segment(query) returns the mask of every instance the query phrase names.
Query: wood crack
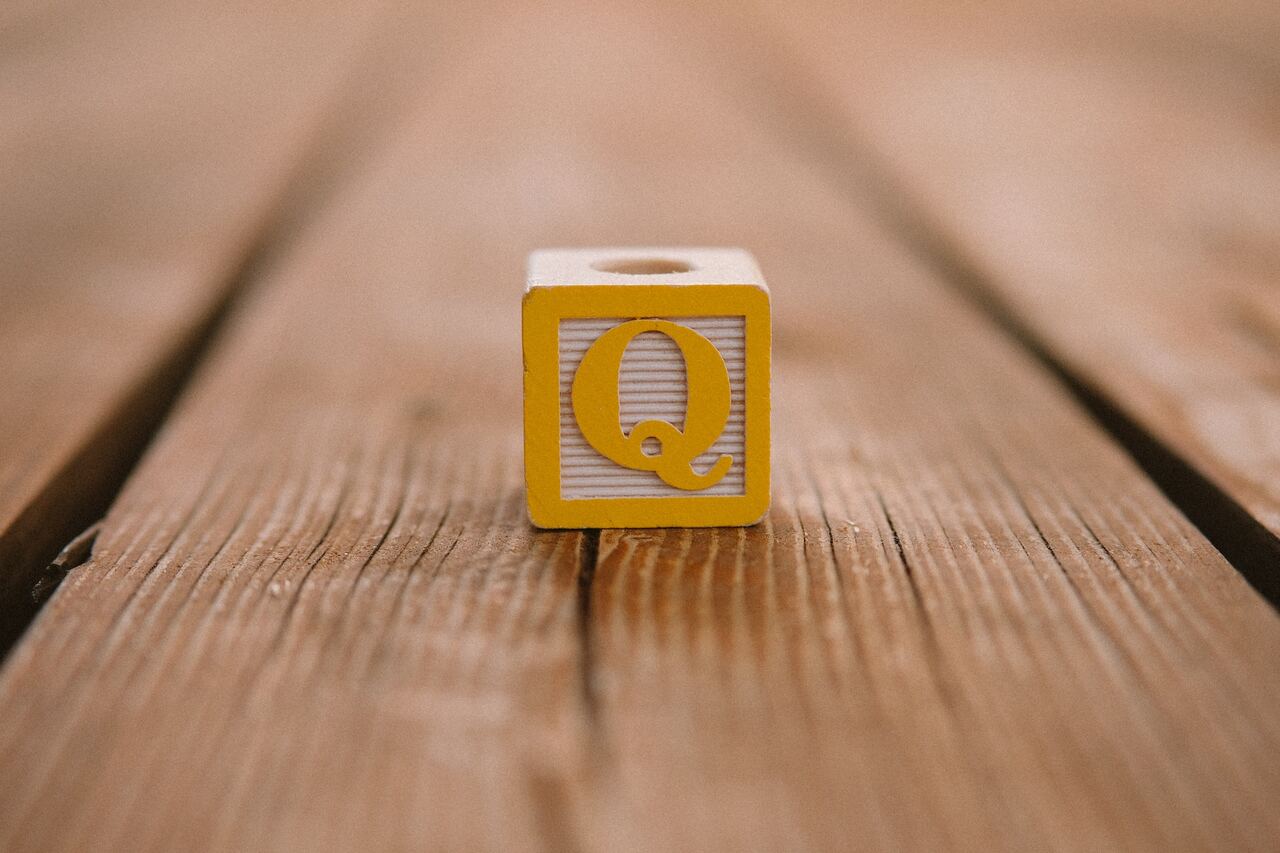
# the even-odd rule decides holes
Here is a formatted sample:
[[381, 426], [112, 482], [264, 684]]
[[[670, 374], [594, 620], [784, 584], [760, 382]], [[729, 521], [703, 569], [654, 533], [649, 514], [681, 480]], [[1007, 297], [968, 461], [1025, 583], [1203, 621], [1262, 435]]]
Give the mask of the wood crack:
[[[939, 699], [948, 707], [955, 708], [959, 705], [958, 694], [944, 676], [945, 669], [941, 663], [944, 659], [941, 643], [919, 586], [914, 567], [905, 550], [896, 524], [882, 493], [875, 489], [874, 495], [888, 526], [893, 547], [899, 561], [912, 596], [915, 610], [919, 615], [921, 633], [929, 651], [927, 664], [931, 681], [936, 688]], [[959, 553], [949, 542], [948, 547], [952, 553]]]
[[32, 597], [37, 607], [43, 604], [53, 593], [71, 571], [86, 563], [92, 556], [93, 550], [100, 528], [100, 522], [94, 524], [68, 543], [57, 556], [38, 577], [31, 590]]
[[588, 725], [593, 734], [593, 741], [599, 741], [599, 705], [595, 681], [595, 657], [592, 624], [592, 598], [593, 584], [599, 556], [599, 546], [601, 531], [597, 529], [589, 529], [581, 532], [581, 540], [579, 553], [578, 592], [578, 636], [580, 648], [581, 672], [581, 696]]

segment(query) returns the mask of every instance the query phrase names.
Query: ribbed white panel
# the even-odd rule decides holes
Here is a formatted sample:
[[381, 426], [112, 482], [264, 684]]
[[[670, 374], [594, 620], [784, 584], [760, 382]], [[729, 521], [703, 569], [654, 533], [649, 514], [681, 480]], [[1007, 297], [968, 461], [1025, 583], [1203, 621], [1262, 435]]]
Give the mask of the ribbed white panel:
[[[563, 319], [559, 324], [561, 492], [563, 499], [610, 497], [653, 497], [744, 494], [745, 326], [742, 316], [663, 318], [691, 328], [707, 338], [724, 357], [731, 384], [731, 405], [728, 423], [720, 438], [694, 462], [694, 470], [705, 473], [723, 453], [734, 457], [726, 476], [712, 488], [694, 492], [671, 487], [651, 472], [627, 469], [598, 454], [585, 440], [573, 415], [571, 396], [573, 378], [586, 350], [600, 335], [627, 319]], [[647, 332], [635, 337], [628, 346], [620, 367], [620, 422], [626, 434], [641, 420], [660, 419], [683, 429], [687, 395], [684, 359], [676, 342], [659, 332]]]

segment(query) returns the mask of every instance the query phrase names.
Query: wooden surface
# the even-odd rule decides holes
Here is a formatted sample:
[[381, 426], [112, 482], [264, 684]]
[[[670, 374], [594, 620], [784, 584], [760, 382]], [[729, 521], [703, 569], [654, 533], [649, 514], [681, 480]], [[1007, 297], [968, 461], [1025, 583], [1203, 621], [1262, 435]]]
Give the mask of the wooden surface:
[[298, 26], [299, 3], [264, 16], [250, 4], [225, 2], [198, 9], [138, 1], [109, 12], [87, 4], [67, 16], [57, 9], [10, 10], [0, 32], [0, 148], [0, 284], [0, 389], [0, 645], [9, 646], [34, 612], [30, 586], [62, 546], [101, 516], [173, 397], [233, 292], [240, 287], [270, 240], [299, 162], [372, 20], [355, 4], [347, 14], [311, 15]]
[[1160, 480], [1208, 524], [1259, 552], [1251, 569], [1272, 596], [1280, 596], [1280, 393], [1280, 318], [1274, 286], [1280, 273], [1280, 72], [1275, 51], [1258, 52], [1259, 40], [1280, 18], [1257, 20], [1238, 9], [1234, 27], [1213, 22], [1209, 10], [1166, 10], [1167, 19], [1150, 20], [1150, 10], [1045, 5], [1040, 15], [980, 14], [961, 10], [917, 16], [879, 12], [833, 14], [829, 5], [785, 3], [768, 10], [769, 30], [804, 70], [787, 82], [824, 92], [830, 112], [807, 117], [825, 133], [857, 137], [884, 168], [880, 205], [918, 230], [912, 242], [953, 275], [1005, 325], [1026, 338], [1140, 436]]
[[[1264, 531], [1277, 439], [1275, 352], [1215, 347], [1215, 319], [1246, 295], [1250, 318], [1278, 312], [1268, 210], [1278, 157], [1264, 105], [1275, 73], [1255, 39], [1275, 22], [1250, 7], [1209, 23], [1190, 6], [1132, 6], [1102, 38], [1062, 35], [1057, 7], [1005, 11], [999, 39], [908, 9], [825, 16], [760, 7], [587, 3], [478, 5], [464, 16], [371, 4], [364, 16], [232, 10], [226, 31], [197, 16], [124, 9], [107, 29], [81, 16], [27, 10], [2, 35], [47, 70], [0, 77], [29, 123], [3, 143], [28, 170], [0, 173], [22, 202], [3, 209], [4, 301], [0, 447], [6, 519], [37, 518], [48, 560], [110, 501], [102, 526], [61, 561], [69, 571], [0, 671], [0, 849], [832, 850], [1271, 850], [1280, 834], [1280, 621], [1243, 575], [1221, 528], [1210, 542], [1169, 487], [1079, 389], [1088, 384]], [[775, 505], [764, 525], [744, 530], [535, 532], [523, 515], [518, 310], [524, 253], [540, 245], [740, 244], [757, 254], [773, 292], [775, 320]], [[160, 113], [186, 130], [156, 133], [155, 92], [91, 73], [104, 54], [191, 76]], [[131, 459], [156, 430], [137, 467], [80, 487], [83, 458]], [[1174, 237], [1190, 209], [1222, 240], [1211, 258]], [[39, 566], [4, 554], [8, 615]], [[1246, 67], [1258, 85], [1229, 99], [1181, 83], [1236, 80]], [[1138, 112], [1199, 138], [1113, 131]], [[210, 71], [235, 50], [260, 51], [241, 77]], [[987, 81], [958, 102], [949, 83], [963, 68]], [[1173, 30], [1201, 46], [1138, 55]], [[219, 188], [218, 203], [172, 190], [182, 180]], [[80, 314], [100, 304], [118, 326]], [[1206, 382], [1165, 381], [1201, 369]]]

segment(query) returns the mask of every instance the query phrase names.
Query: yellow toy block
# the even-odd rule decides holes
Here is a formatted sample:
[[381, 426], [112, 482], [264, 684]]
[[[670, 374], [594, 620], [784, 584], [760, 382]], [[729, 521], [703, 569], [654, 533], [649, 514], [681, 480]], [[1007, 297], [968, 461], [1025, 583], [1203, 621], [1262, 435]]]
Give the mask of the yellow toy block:
[[538, 251], [530, 256], [523, 306], [526, 477], [529, 515], [535, 525], [546, 528], [688, 527], [749, 525], [761, 520], [770, 502], [770, 398], [771, 316], [768, 290], [751, 255], [738, 249], [612, 248]]

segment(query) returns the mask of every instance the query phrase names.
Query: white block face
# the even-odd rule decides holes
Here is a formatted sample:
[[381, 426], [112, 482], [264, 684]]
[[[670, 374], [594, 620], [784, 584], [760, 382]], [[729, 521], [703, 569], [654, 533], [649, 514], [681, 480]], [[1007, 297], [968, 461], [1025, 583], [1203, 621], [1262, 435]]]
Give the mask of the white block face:
[[[745, 494], [745, 318], [741, 316], [714, 317], [658, 317], [692, 329], [710, 341], [723, 356], [730, 380], [731, 402], [728, 424], [713, 445], [695, 460], [693, 467], [699, 474], [708, 470], [725, 453], [734, 459], [724, 478], [709, 488], [692, 493], [664, 483], [656, 473], [623, 467], [599, 454], [584, 438], [573, 413], [571, 390], [574, 377], [586, 350], [602, 333], [633, 318], [585, 319], [562, 319], [559, 323], [559, 371], [561, 498], [567, 499], [642, 497], [736, 496]], [[683, 429], [687, 402], [685, 362], [677, 343], [661, 332], [646, 332], [636, 336], [628, 345], [619, 368], [620, 427], [627, 435], [641, 420], [658, 419]]]

